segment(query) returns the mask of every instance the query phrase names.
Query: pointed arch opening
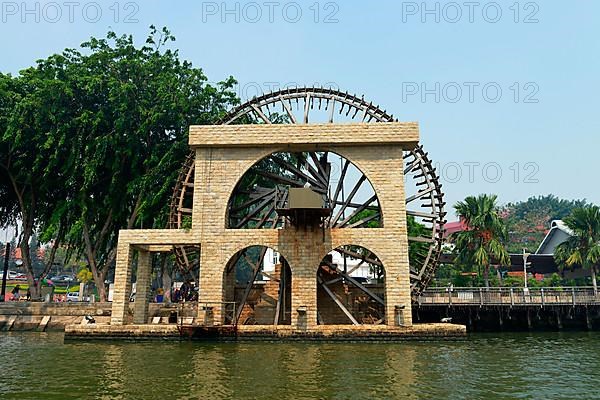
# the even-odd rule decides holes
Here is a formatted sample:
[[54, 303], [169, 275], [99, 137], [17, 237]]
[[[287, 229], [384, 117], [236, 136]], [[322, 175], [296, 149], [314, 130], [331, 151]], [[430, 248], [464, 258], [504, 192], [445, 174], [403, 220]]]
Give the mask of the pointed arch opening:
[[275, 250], [269, 247], [256, 245], [244, 248], [236, 253], [228, 262], [223, 274], [224, 303], [230, 307], [224, 315], [224, 324], [247, 325], [291, 325], [291, 299], [292, 271], [287, 261]]
[[364, 325], [373, 325], [386, 324], [385, 287], [385, 270], [383, 264], [375, 254], [362, 246], [349, 245], [339, 247], [332, 251], [323, 258], [317, 272], [317, 322], [321, 325], [341, 325], [345, 324]]
[[226, 220], [226, 228], [235, 229], [277, 228], [283, 226], [287, 217], [277, 212], [281, 205], [289, 205], [289, 191], [294, 188], [309, 188], [323, 199], [323, 207], [329, 210], [322, 223], [327, 227], [336, 228], [383, 228], [383, 217], [378, 197], [371, 183], [365, 174], [350, 160], [336, 153], [329, 151], [309, 151], [305, 152], [276, 152], [262, 159], [253, 165], [239, 180], [228, 201]]

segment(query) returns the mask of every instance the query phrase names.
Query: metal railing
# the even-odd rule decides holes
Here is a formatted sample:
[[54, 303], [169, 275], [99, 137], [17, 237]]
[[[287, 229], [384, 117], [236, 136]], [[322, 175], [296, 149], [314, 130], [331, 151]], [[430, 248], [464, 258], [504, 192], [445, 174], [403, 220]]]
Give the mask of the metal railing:
[[426, 289], [417, 299], [418, 305], [445, 305], [450, 306], [454, 305], [507, 306], [526, 306], [537, 305], [541, 306], [564, 305], [600, 305], [600, 295], [591, 287], [559, 287], [531, 288], [501, 288], [497, 287], [491, 288], [457, 287], [435, 288]]
[[[236, 302], [229, 301], [219, 302], [213, 302], [199, 301], [198, 303], [199, 311], [204, 311], [204, 321], [197, 321], [201, 325], [206, 325], [211, 326], [215, 324], [221, 325], [221, 320], [223, 320], [225, 325], [235, 325], [236, 306]], [[219, 310], [221, 314], [221, 319], [219, 320], [215, 319], [215, 310]]]

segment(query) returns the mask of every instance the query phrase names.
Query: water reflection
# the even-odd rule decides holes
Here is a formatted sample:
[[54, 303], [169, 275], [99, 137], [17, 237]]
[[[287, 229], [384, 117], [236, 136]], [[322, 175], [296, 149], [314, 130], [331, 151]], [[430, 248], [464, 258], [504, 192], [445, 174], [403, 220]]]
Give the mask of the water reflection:
[[222, 399], [233, 398], [233, 396], [236, 385], [231, 385], [225, 361], [228, 354], [225, 354], [231, 350], [232, 344], [221, 347], [217, 345], [213, 345], [192, 349], [192, 355], [190, 373], [186, 374], [183, 378], [188, 381], [187, 385], [190, 393], [193, 393], [195, 397], [202, 399], [213, 399], [218, 400]]
[[105, 367], [102, 371], [100, 382], [101, 383], [100, 390], [102, 399], [111, 399], [115, 395], [125, 392], [124, 375], [123, 371], [124, 367], [123, 353], [124, 347], [115, 344], [104, 346], [104, 353], [102, 358], [104, 359]]
[[60, 334], [0, 334], [0, 361], [5, 366], [0, 383], [0, 398], [19, 399], [115, 399], [119, 398], [144, 399], [289, 399], [458, 398], [592, 398], [597, 396], [596, 383], [600, 377], [600, 349], [597, 345], [600, 336], [596, 334], [485, 335], [472, 337], [464, 341], [409, 342], [392, 344], [356, 343], [232, 343], [226, 344], [178, 342], [68, 342], [64, 345]]

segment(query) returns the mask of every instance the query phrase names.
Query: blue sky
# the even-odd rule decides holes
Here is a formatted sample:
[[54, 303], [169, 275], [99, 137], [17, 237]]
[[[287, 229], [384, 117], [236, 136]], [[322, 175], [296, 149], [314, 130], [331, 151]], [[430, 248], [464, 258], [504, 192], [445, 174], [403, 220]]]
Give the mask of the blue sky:
[[294, 83], [299, 85], [328, 84], [361, 95], [391, 112], [401, 120], [420, 122], [422, 143], [439, 167], [449, 206], [470, 194], [497, 193], [502, 203], [523, 200], [533, 195], [553, 193], [564, 198], [584, 198], [600, 204], [600, 186], [595, 183], [599, 162], [600, 62], [600, 2], [582, 0], [574, 2], [548, 0], [538, 1], [458, 2], [345, 1], [217, 2], [184, 1], [84, 2], [25, 2], [1, 2], [0, 36], [1, 71], [15, 73], [41, 58], [79, 44], [91, 36], [103, 36], [108, 29], [133, 34], [140, 41], [145, 38], [149, 25], [168, 26], [176, 37], [181, 56], [204, 69], [210, 80], [218, 81], [232, 74], [240, 83], [238, 91], [242, 97]]

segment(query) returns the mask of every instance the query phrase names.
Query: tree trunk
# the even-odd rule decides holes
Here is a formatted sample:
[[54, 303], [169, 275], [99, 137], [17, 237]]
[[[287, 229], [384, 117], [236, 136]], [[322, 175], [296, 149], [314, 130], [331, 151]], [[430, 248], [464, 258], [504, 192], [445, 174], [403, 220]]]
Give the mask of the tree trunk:
[[29, 240], [32, 234], [32, 230], [28, 227], [24, 227], [21, 240], [19, 244], [19, 247], [21, 251], [21, 259], [23, 263], [31, 296], [31, 299], [39, 299], [41, 294], [40, 287], [41, 282], [36, 281], [31, 258]]
[[483, 275], [485, 284], [485, 287], [488, 288], [490, 287], [489, 282], [489, 266], [485, 266], [483, 271]]
[[107, 302], [107, 294], [105, 282], [107, 273], [107, 268], [104, 268], [100, 271], [93, 269], [92, 274], [96, 288], [97, 288], [100, 303], [101, 302]]
[[499, 286], [503, 286], [502, 275], [499, 267], [497, 267], [496, 270], [499, 283]]

